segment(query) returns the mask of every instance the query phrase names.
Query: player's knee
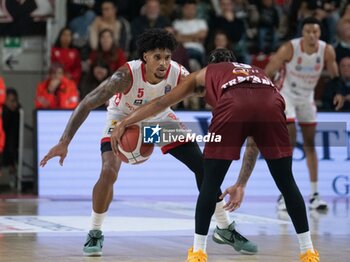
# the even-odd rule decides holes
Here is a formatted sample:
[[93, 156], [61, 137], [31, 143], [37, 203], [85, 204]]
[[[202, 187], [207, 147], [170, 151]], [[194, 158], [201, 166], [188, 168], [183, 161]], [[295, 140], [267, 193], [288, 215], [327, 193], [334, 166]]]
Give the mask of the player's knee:
[[115, 183], [117, 179], [118, 173], [119, 170], [115, 167], [106, 165], [103, 165], [103, 166], [100, 177], [100, 181], [103, 183], [110, 185]]

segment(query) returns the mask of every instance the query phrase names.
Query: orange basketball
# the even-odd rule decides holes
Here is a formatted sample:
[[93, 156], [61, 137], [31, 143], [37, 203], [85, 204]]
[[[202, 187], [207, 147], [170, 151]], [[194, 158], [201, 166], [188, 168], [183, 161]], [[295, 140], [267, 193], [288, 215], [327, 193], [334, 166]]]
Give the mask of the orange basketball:
[[133, 164], [137, 164], [141, 163], [145, 161], [150, 157], [152, 153], [154, 148], [154, 144], [143, 143], [143, 139], [140, 126], [135, 124], [135, 125], [128, 126], [125, 130], [124, 134], [122, 136], [118, 145], [118, 149], [119, 151], [118, 156], [123, 162]]

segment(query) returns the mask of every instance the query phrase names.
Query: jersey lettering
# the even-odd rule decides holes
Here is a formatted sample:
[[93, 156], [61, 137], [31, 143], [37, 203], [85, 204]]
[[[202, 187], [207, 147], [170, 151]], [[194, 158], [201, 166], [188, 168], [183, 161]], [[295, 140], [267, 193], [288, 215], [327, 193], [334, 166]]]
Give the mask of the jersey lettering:
[[144, 88], [140, 88], [138, 89], [137, 98], [142, 98], [144, 95]]

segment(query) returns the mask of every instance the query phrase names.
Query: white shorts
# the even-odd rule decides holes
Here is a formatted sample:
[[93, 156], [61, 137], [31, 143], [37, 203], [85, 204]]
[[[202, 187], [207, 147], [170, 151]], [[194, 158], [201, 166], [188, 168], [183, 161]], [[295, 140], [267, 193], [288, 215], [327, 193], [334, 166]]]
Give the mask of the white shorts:
[[297, 120], [299, 124], [315, 124], [316, 122], [316, 117], [317, 109], [315, 104], [314, 101], [311, 101], [303, 99], [296, 100], [295, 98], [292, 98], [286, 94], [282, 92], [281, 93], [285, 101], [286, 106], [285, 113], [287, 120], [288, 123], [294, 122]]
[[[183, 134], [190, 132], [185, 125], [185, 124], [180, 121], [172, 110], [169, 109], [157, 115], [156, 117], [147, 119], [142, 123], [151, 126], [159, 124], [162, 129], [166, 128], [168, 130], [183, 130]], [[128, 115], [121, 112], [117, 112], [115, 113], [108, 110], [107, 115], [107, 119], [105, 127], [104, 127], [102, 136], [101, 143], [110, 142], [110, 137], [113, 130], [117, 122], [121, 120]], [[183, 142], [175, 141], [175, 142], [166, 140], [168, 141], [161, 141], [160, 143], [156, 143], [157, 146], [159, 146], [164, 154], [166, 153], [171, 149], [181, 145], [188, 142]]]

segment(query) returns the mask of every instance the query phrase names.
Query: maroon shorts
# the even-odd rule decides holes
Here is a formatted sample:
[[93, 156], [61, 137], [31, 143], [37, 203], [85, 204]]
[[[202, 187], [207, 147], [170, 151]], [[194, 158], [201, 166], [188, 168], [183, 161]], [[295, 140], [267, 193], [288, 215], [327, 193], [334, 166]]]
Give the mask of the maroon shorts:
[[263, 156], [267, 159], [275, 159], [292, 156], [292, 149], [286, 124], [286, 120], [284, 112], [285, 106], [284, 100], [277, 90], [271, 87], [263, 86], [257, 84], [251, 85], [242, 85], [239, 87], [232, 87], [225, 91], [215, 107], [213, 111], [213, 117], [208, 131], [217, 135], [221, 135], [221, 142], [206, 142], [203, 156], [208, 159], [217, 159], [236, 160], [240, 158], [241, 147], [248, 136], [252, 136]]

